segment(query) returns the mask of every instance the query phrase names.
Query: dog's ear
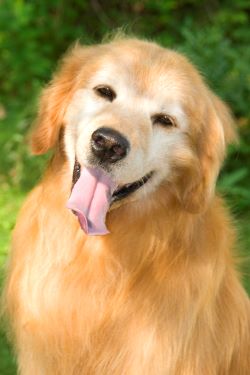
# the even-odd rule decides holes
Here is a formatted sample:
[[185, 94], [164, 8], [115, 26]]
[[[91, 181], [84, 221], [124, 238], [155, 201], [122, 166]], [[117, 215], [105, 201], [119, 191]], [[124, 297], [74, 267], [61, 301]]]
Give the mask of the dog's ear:
[[77, 45], [68, 52], [62, 61], [57, 73], [54, 76], [52, 80], [42, 93], [40, 101], [37, 120], [35, 122], [30, 138], [31, 149], [34, 154], [45, 154], [49, 149], [54, 147], [58, 138], [60, 129], [63, 125], [63, 121], [64, 115], [70, 100], [76, 88], [79, 78], [79, 73], [86, 59], [85, 57], [87, 48], [86, 49]]
[[213, 196], [216, 182], [225, 154], [226, 144], [237, 142], [237, 135], [234, 124], [234, 121], [229, 109], [220, 99], [208, 90], [207, 91], [205, 105], [200, 118], [200, 123], [195, 129], [199, 128], [193, 152], [195, 156], [191, 165], [188, 166], [185, 171], [179, 179], [177, 186], [177, 197], [186, 211], [194, 213], [202, 212], [207, 206]]

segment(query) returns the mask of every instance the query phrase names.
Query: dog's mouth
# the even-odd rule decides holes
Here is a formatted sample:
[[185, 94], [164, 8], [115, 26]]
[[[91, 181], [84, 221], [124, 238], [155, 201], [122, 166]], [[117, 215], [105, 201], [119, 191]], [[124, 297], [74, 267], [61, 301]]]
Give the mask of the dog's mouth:
[[[111, 204], [115, 202], [123, 199], [127, 197], [136, 191], [148, 182], [152, 176], [154, 172], [152, 171], [151, 171], [138, 180], [132, 183], [128, 183], [123, 185], [119, 185], [115, 191], [113, 193], [111, 197]], [[76, 160], [75, 162], [72, 180], [72, 189], [75, 184], [79, 178], [81, 173], [81, 167], [78, 161]]]
[[111, 206], [115, 202], [126, 198], [146, 184], [151, 178], [154, 172], [152, 171], [148, 173], [138, 180], [132, 183], [128, 183], [123, 185], [119, 185], [114, 181], [110, 175], [101, 168], [97, 167], [86, 167], [82, 168], [76, 159], [74, 168], [71, 194], [66, 206], [71, 209], [78, 217], [80, 225], [86, 234], [96, 235], [100, 235], [109, 233], [105, 224], [106, 216]]
[[138, 180], [132, 183], [130, 183], [120, 186], [116, 189], [112, 195], [111, 203], [121, 200], [127, 197], [136, 191], [144, 185], [149, 181], [153, 174], [153, 171], [150, 172]]

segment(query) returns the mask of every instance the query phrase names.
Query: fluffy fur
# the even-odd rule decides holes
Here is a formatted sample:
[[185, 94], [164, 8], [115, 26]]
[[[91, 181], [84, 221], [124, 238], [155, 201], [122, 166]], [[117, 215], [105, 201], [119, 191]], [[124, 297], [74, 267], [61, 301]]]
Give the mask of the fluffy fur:
[[[250, 373], [250, 305], [236, 270], [233, 252], [235, 235], [230, 218], [221, 200], [214, 192], [215, 182], [224, 157], [225, 145], [235, 139], [233, 121], [227, 108], [207, 87], [194, 67], [183, 56], [150, 43], [128, 38], [102, 45], [86, 47], [76, 46], [64, 59], [58, 72], [42, 96], [37, 123], [32, 136], [33, 153], [43, 153], [54, 146], [55, 153], [43, 180], [30, 194], [20, 213], [13, 236], [11, 258], [5, 292], [5, 307], [11, 324], [20, 374], [25, 375], [140, 375], [246, 375]], [[92, 132], [102, 124], [107, 124], [124, 133], [130, 140], [132, 154], [110, 172], [119, 183], [131, 182], [153, 169], [155, 173], [152, 180], [130, 197], [112, 206], [107, 218], [107, 225], [111, 233], [105, 236], [86, 236], [80, 228], [77, 219], [65, 206], [70, 193], [74, 159], [76, 155], [83, 166], [88, 164], [89, 138]], [[106, 84], [113, 80], [112, 86], [117, 90], [117, 101], [107, 103], [94, 95], [92, 89], [95, 84]], [[167, 110], [177, 123], [172, 129], [152, 125], [150, 115]]]

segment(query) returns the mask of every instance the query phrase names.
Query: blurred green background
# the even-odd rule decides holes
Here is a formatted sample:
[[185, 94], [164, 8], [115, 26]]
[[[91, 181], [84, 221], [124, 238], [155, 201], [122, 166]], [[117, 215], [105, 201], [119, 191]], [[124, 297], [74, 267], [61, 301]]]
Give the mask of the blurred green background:
[[[10, 234], [14, 224], [17, 212], [26, 194], [34, 185], [41, 174], [47, 157], [33, 157], [28, 152], [25, 136], [36, 113], [38, 95], [41, 89], [50, 78], [59, 58], [77, 38], [83, 45], [100, 41], [107, 32], [122, 27], [129, 33], [155, 40], [163, 45], [183, 52], [195, 63], [215, 92], [221, 96], [231, 107], [235, 115], [241, 138], [239, 145], [230, 149], [228, 158], [219, 179], [218, 189], [226, 198], [238, 225], [240, 250], [245, 259], [243, 270], [245, 287], [250, 291], [249, 273], [250, 235], [250, 101], [250, 0], [212, 0], [208, 1], [192, 0], [134, 0], [89, 0], [68, 1], [64, 0], [0, 0], [0, 273], [2, 279], [9, 245]], [[0, 335], [0, 375], [12, 375], [16, 373], [15, 364], [2, 329]]]

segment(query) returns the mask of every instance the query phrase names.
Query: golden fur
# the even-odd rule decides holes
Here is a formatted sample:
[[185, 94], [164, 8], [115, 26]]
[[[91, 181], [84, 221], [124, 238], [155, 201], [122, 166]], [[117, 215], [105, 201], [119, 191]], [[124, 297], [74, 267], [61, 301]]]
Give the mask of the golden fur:
[[[43, 153], [55, 145], [55, 154], [41, 183], [32, 191], [22, 209], [13, 236], [11, 259], [5, 291], [5, 305], [12, 329], [20, 374], [25, 375], [200, 375], [248, 375], [250, 371], [250, 305], [236, 270], [233, 252], [235, 235], [230, 218], [221, 199], [214, 194], [215, 181], [224, 156], [224, 146], [235, 139], [233, 121], [227, 108], [206, 86], [195, 69], [183, 56], [149, 43], [126, 38], [103, 45], [85, 48], [77, 45], [65, 58], [59, 71], [42, 96], [38, 120], [32, 138], [32, 145], [34, 153]], [[134, 55], [134, 69], [142, 93], [152, 79], [170, 67], [175, 80], [183, 85], [183, 105], [191, 123], [188, 149], [177, 155], [178, 161], [172, 163], [172, 179], [160, 184], [152, 193], [140, 199], [127, 199], [123, 204], [115, 206], [107, 215], [107, 225], [111, 234], [104, 236], [86, 236], [81, 229], [76, 218], [65, 206], [70, 193], [72, 174], [64, 148], [65, 112], [76, 90], [85, 85], [86, 79], [96, 71], [103, 56], [107, 59], [116, 51]], [[149, 73], [143, 65], [141, 55], [147, 56], [149, 66], [156, 59], [159, 67]], [[180, 71], [191, 77], [192, 84], [179, 75]], [[222, 130], [218, 131], [218, 122], [223, 126]], [[164, 57], [169, 60], [166, 68]], [[119, 65], [119, 52], [116, 57]]]

